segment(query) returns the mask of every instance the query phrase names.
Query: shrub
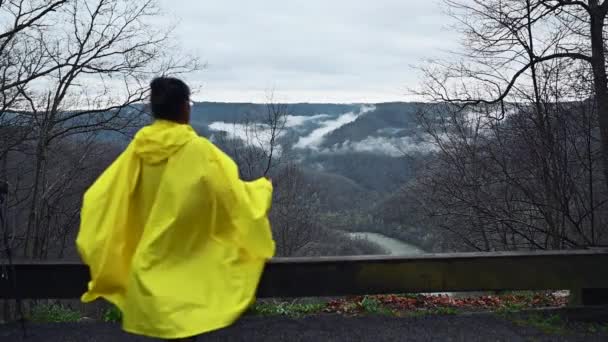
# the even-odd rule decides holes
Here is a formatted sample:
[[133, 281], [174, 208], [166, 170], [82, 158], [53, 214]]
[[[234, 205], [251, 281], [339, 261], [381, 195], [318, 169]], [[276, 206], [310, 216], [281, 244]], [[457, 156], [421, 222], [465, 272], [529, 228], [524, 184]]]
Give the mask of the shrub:
[[103, 313], [103, 321], [106, 322], [112, 322], [117, 323], [122, 321], [122, 313], [116, 306], [112, 306]]
[[78, 321], [81, 317], [81, 313], [77, 311], [59, 304], [39, 304], [34, 307], [31, 313], [30, 319], [36, 322], [55, 323], [70, 322], [74, 322]]
[[279, 315], [283, 315], [291, 317], [297, 317], [305, 315], [320, 313], [326, 306], [326, 304], [320, 303], [309, 303], [287, 302], [281, 302], [272, 301], [268, 302], [258, 302], [250, 309], [250, 313], [256, 315], [268, 316]]

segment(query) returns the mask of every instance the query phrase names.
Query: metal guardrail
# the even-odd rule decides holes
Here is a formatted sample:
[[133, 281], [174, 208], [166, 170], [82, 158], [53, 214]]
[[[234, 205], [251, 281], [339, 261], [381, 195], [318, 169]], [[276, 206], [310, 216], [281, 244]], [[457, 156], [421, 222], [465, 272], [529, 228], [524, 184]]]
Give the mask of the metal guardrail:
[[[271, 260], [267, 265], [258, 289], [258, 297], [310, 297], [397, 293], [450, 292], [513, 290], [571, 290], [579, 297], [579, 304], [608, 304], [608, 249], [575, 251], [517, 252], [482, 253], [431, 254], [399, 257], [382, 256], [374, 257], [298, 258], [279, 258]], [[85, 290], [89, 278], [88, 267], [80, 263], [60, 261], [16, 261], [13, 266], [16, 274], [8, 273], [9, 277], [0, 277], [0, 298], [12, 298], [19, 297], [32, 299], [53, 298], [64, 299], [80, 297]], [[16, 293], [10, 277], [16, 277], [19, 287]]]

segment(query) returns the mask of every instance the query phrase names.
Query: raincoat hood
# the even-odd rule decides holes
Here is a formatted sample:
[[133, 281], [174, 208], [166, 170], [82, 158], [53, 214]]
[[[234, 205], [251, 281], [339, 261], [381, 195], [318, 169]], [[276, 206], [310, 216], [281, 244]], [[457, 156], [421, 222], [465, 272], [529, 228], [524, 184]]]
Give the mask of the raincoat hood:
[[174, 154], [185, 144], [197, 136], [190, 125], [182, 124], [164, 120], [156, 120], [153, 124], [142, 128], [136, 135], [133, 142], [135, 153], [145, 162], [149, 164], [156, 164], [164, 161]]

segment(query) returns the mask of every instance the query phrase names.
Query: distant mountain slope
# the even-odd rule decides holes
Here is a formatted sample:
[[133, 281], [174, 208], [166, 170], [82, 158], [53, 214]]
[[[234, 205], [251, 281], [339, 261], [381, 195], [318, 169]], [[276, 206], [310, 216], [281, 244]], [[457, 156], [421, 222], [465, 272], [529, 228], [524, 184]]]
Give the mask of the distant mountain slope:
[[[279, 138], [280, 150], [298, 160], [301, 166], [315, 172], [310, 174], [316, 177], [340, 176], [334, 181], [343, 183], [345, 189], [355, 185], [366, 191], [388, 192], [411, 177], [403, 153], [411, 152], [426, 153], [430, 151], [430, 147], [419, 140], [421, 133], [416, 122], [416, 113], [427, 104], [396, 102], [374, 104], [321, 104], [299, 103], [286, 105], [289, 113], [287, 117], [285, 130]], [[207, 137], [222, 136], [244, 140], [248, 137], [244, 123], [255, 124], [260, 136], [265, 136], [268, 129], [263, 123], [267, 113], [266, 104], [201, 102], [195, 104], [192, 113], [192, 124], [199, 133]]]
[[340, 154], [323, 154], [310, 156], [307, 160], [311, 165], [320, 165], [323, 172], [338, 174], [351, 180], [368, 191], [390, 192], [398, 185], [408, 180], [411, 175], [406, 159], [387, 156], [382, 154], [378, 154], [361, 152], [351, 152]]
[[[253, 120], [262, 120], [266, 113], [266, 104], [244, 103], [201, 102], [196, 102], [192, 112], [192, 119], [197, 123], [208, 123], [217, 121], [232, 122], [239, 122], [246, 118]], [[297, 103], [295, 104], [288, 104], [287, 108], [290, 114], [296, 116], [310, 116], [322, 113], [334, 116], [355, 110], [361, 105], [353, 104], [321, 104]]]
[[358, 207], [370, 197], [366, 196], [370, 192], [351, 179], [336, 173], [325, 172], [312, 169], [303, 166], [303, 173], [307, 182], [312, 185], [318, 192], [321, 205], [325, 210], [332, 211], [342, 210], [346, 208], [352, 209]]
[[416, 115], [419, 105], [407, 103], [383, 103], [375, 105], [375, 110], [359, 117], [354, 121], [343, 126], [337, 129], [327, 136], [323, 144], [324, 147], [330, 147], [345, 141], [352, 141], [350, 142], [362, 141], [369, 137], [398, 137], [415, 134], [416, 130]]

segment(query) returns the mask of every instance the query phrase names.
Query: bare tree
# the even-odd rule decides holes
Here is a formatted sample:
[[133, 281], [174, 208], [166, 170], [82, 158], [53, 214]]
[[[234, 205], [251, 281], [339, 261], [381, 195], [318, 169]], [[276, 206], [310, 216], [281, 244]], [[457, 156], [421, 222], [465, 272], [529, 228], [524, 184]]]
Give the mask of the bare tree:
[[0, 29], [0, 130], [0, 161], [4, 160], [6, 154], [29, 136], [31, 123], [25, 118], [14, 113], [25, 101], [23, 94], [30, 84], [58, 69], [58, 65], [51, 63], [51, 57], [42, 50], [38, 41], [34, 37], [48, 25], [48, 19], [58, 10], [67, 4], [68, 0], [44, 1], [0, 1], [0, 17], [4, 26]]
[[214, 135], [215, 142], [235, 159], [242, 176], [246, 179], [252, 179], [270, 176], [273, 170], [286, 159], [285, 152], [280, 143], [280, 139], [284, 133], [289, 112], [288, 105], [275, 101], [273, 92], [268, 94], [264, 113], [250, 113], [242, 119], [232, 123], [232, 132], [223, 132]]
[[[28, 62], [28, 68], [36, 70], [34, 82], [13, 81], [9, 85], [18, 88], [19, 101], [12, 103], [10, 112], [4, 115], [20, 122], [27, 122], [31, 129], [26, 142], [21, 144], [19, 153], [31, 156], [35, 162], [29, 170], [20, 170], [32, 183], [27, 191], [19, 191], [21, 197], [16, 199], [16, 205], [22, 208], [27, 204], [25, 229], [22, 239], [22, 253], [27, 256], [44, 257], [48, 254], [49, 241], [55, 239], [51, 227], [63, 230], [77, 220], [78, 191], [68, 196], [74, 189], [71, 184], [85, 185], [77, 182], [86, 170], [85, 166], [96, 156], [94, 144], [99, 136], [113, 132], [127, 134], [147, 120], [141, 104], [147, 96], [147, 83], [152, 76], [186, 72], [199, 68], [196, 59], [185, 57], [176, 58], [177, 48], [172, 45], [170, 28], [157, 28], [151, 24], [160, 13], [155, 1], [101, 0], [91, 1], [76, 0], [60, 2], [40, 18], [24, 38], [13, 38], [14, 45], [31, 48], [36, 59]], [[71, 150], [78, 153], [62, 170], [55, 169], [59, 157], [66, 156], [65, 151], [59, 152], [59, 148], [69, 148], [70, 144], [81, 144], [81, 148]], [[60, 221], [55, 213], [66, 208], [59, 202], [72, 197], [74, 204]], [[20, 1], [20, 6], [27, 8], [36, 6], [37, 1]], [[28, 51], [22, 49], [16, 51], [21, 55]], [[33, 77], [20, 76], [25, 81]]]
[[[488, 120], [492, 113], [500, 109], [483, 106], [476, 107], [465, 113], [448, 105], [434, 107], [422, 116], [424, 127], [440, 149], [415, 184], [407, 188], [407, 192], [420, 200], [421, 208], [434, 218], [435, 224], [450, 232], [470, 249], [487, 251], [501, 249], [550, 249], [577, 248], [605, 243], [607, 235], [603, 226], [606, 221], [606, 191], [599, 191], [601, 179], [600, 144], [596, 136], [597, 126], [592, 105], [589, 101], [564, 103], [543, 101], [543, 121], [538, 120], [534, 102], [508, 105], [510, 113], [503, 121]], [[551, 89], [543, 90], [542, 94], [550, 94]]]
[[597, 190], [599, 180], [608, 185], [608, 131], [603, 43], [603, 23], [607, 4], [596, 1], [554, 1], [532, 0], [482, 1], [447, 1], [446, 2], [465, 38], [460, 62], [433, 62], [424, 67], [425, 82], [420, 93], [442, 104], [435, 108], [435, 113], [422, 113], [421, 119], [440, 151], [423, 183], [431, 190], [432, 214], [443, 218], [442, 226], [456, 235], [470, 248], [484, 250], [530, 248], [567, 248], [595, 245], [605, 240], [605, 231], [596, 229], [606, 220], [606, 191]]
[[289, 164], [280, 170], [275, 178], [275, 192], [270, 217], [272, 224], [274, 237], [277, 242], [277, 256], [291, 256], [295, 255], [309, 244], [318, 241], [321, 229], [319, 219], [320, 204], [318, 197], [318, 190], [309, 182], [305, 178], [301, 171], [294, 164]]
[[[555, 0], [513, 0], [469, 1], [445, 0], [453, 15], [460, 23], [459, 27], [465, 36], [464, 62], [458, 63], [436, 63], [424, 69], [428, 80], [424, 93], [437, 100], [467, 105], [474, 104], [502, 104], [506, 101], [519, 101], [521, 94], [533, 94], [537, 107], [537, 115], [541, 114], [537, 70], [548, 63], [556, 62], [563, 67], [567, 66], [582, 73], [590, 81], [588, 91], [578, 94], [568, 94], [579, 100], [590, 94], [595, 102], [602, 146], [604, 180], [608, 187], [608, 89], [604, 37], [604, 24], [608, 10], [608, 3], [597, 0], [577, 1]], [[531, 92], [521, 90], [522, 82], [530, 84], [529, 79], [533, 79]]]
[[293, 256], [321, 241], [321, 229], [319, 219], [320, 208], [319, 191], [310, 182], [303, 173], [289, 158], [280, 141], [285, 131], [289, 109], [287, 105], [275, 101], [273, 93], [269, 93], [263, 112], [257, 113], [250, 113], [244, 118], [233, 123], [233, 132], [214, 133], [215, 142], [223, 149], [234, 158], [244, 179], [254, 179], [266, 176], [272, 176], [275, 191], [273, 197], [273, 202], [270, 218], [272, 224], [274, 237], [277, 242], [277, 255], [284, 256]]

